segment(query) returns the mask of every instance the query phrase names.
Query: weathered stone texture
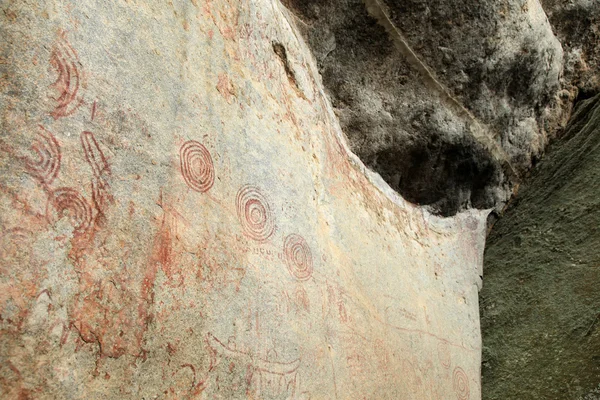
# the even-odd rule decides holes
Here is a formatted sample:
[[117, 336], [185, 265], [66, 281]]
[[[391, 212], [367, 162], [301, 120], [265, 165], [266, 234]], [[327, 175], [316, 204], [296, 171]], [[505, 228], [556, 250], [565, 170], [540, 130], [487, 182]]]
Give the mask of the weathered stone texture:
[[301, 39], [292, 16], [277, 0], [150, 1], [0, 1], [0, 398], [152, 399], [156, 398], [308, 398], [480, 399], [480, 338], [477, 300], [486, 212], [471, 211], [443, 220], [403, 200], [347, 150], [334, 111], [324, 94], [312, 55]]
[[557, 36], [561, 40], [565, 53], [565, 65], [564, 74], [568, 89], [576, 95], [585, 98], [590, 97], [600, 89], [600, 83], [598, 77], [598, 69], [600, 65], [600, 50], [597, 45], [600, 38], [600, 3], [590, 0], [576, 0], [567, 2], [556, 0], [542, 0], [541, 2], [545, 10]]
[[[501, 210], [512, 193], [512, 185], [541, 155], [549, 139], [566, 122], [574, 94], [560, 91], [562, 85], [563, 51], [538, 0], [477, 0], [455, 1], [433, 0], [350, 0], [306, 1], [286, 0], [301, 21], [300, 26], [316, 56], [324, 82], [352, 149], [369, 167], [380, 173], [387, 182], [410, 201], [429, 206], [436, 213], [450, 215], [469, 207]], [[365, 3], [372, 9], [384, 10], [368, 13]]]
[[486, 247], [485, 282], [481, 295], [482, 330], [484, 335], [483, 386], [485, 399], [578, 399], [599, 386], [600, 372], [599, 284], [600, 278], [600, 96], [579, 103], [563, 138], [552, 146], [528, 183], [521, 190], [506, 214], [494, 227]]

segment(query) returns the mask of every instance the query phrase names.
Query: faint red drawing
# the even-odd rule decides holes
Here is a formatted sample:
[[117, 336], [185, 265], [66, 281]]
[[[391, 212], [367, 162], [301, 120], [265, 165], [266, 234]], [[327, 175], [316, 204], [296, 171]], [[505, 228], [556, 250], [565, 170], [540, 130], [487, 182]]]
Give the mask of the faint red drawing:
[[3, 398], [12, 399], [30, 399], [34, 397], [34, 392], [40, 392], [36, 389], [27, 389], [23, 386], [27, 386], [24, 381], [23, 375], [19, 369], [15, 367], [13, 363], [9, 359], [5, 359], [0, 366], [0, 390], [3, 394]]
[[188, 364], [182, 364], [171, 373], [170, 386], [164, 393], [166, 396], [162, 398], [168, 399], [195, 398], [205, 389], [204, 383], [201, 379], [198, 383], [196, 383], [198, 379], [196, 369], [192, 364], [186, 363]]
[[220, 12], [212, 12], [210, 2], [206, 2], [206, 4], [203, 8], [206, 15], [211, 17], [211, 18], [221, 34], [226, 39], [231, 40], [235, 40], [236, 36], [236, 32], [238, 29], [238, 23], [240, 12], [237, 5], [224, 4], [224, 10]]
[[65, 217], [67, 217], [75, 232], [80, 233], [86, 231], [90, 226], [92, 219], [92, 211], [87, 201], [74, 189], [64, 187], [55, 190], [50, 194], [46, 209], [46, 216], [49, 222], [53, 224]]
[[92, 132], [84, 131], [80, 137], [86, 160], [91, 167], [95, 177], [103, 179], [106, 175], [110, 175], [110, 169], [107, 160], [99, 146]]
[[256, 355], [246, 352], [238, 350], [232, 340], [226, 345], [209, 332], [207, 335], [207, 342], [211, 356], [211, 361], [209, 371], [214, 371], [219, 363], [225, 362], [230, 372], [238, 364], [242, 369], [246, 371], [245, 381], [246, 385], [246, 394], [254, 396], [254, 398], [289, 396], [284, 398], [295, 398], [298, 369], [300, 365], [300, 359], [287, 362], [274, 361], [271, 359], [263, 359]]
[[0, 262], [2, 261], [6, 262], [19, 257], [21, 255], [29, 254], [31, 247], [31, 232], [25, 228], [16, 227], [15, 228], [9, 229], [0, 234]]
[[341, 322], [346, 324], [352, 322], [352, 319], [348, 312], [346, 304], [344, 290], [339, 284], [335, 283], [330, 283], [328, 280], [327, 285], [327, 299], [328, 303], [327, 308], [329, 313], [335, 312], [339, 318]]
[[437, 349], [438, 349], [438, 357], [441, 364], [444, 368], [449, 369], [451, 364], [451, 356], [450, 349], [447, 342], [443, 341], [439, 341]]
[[413, 363], [407, 359], [402, 360], [402, 369], [403, 375], [405, 380], [408, 384], [413, 390], [418, 390], [423, 384], [421, 379], [417, 373], [418, 370], [414, 367]]
[[199, 269], [197, 275], [200, 279], [207, 283], [212, 289], [216, 289], [232, 285], [239, 291], [240, 285], [246, 274], [246, 270], [238, 267], [231, 267], [217, 261], [214, 258], [206, 257], [204, 261], [199, 264]]
[[92, 180], [92, 201], [96, 210], [101, 215], [107, 207], [108, 203], [114, 201], [110, 193], [107, 178], [111, 173], [109, 164], [93, 133], [88, 131], [81, 132], [80, 138], [85, 157], [92, 170], [94, 177]]
[[[341, 332], [339, 337], [341, 354], [345, 361], [345, 365], [339, 365], [346, 368], [347, 373], [351, 380], [357, 383], [362, 383], [369, 379], [370, 374], [372, 373], [375, 366], [374, 359], [374, 355], [371, 348], [372, 340], [365, 337], [358, 332], [349, 331], [345, 332]], [[363, 398], [362, 395], [357, 395], [356, 398]], [[377, 371], [379, 375], [383, 371]], [[355, 386], [355, 389], [360, 389]]]
[[236, 204], [237, 214], [245, 235], [256, 241], [263, 242], [268, 240], [273, 234], [275, 230], [275, 220], [268, 201], [258, 188], [248, 185], [244, 185], [238, 192], [236, 198]]
[[49, 329], [48, 330], [49, 332], [53, 332], [58, 326], [61, 331], [59, 345], [61, 348], [66, 343], [70, 334], [70, 328], [65, 321], [61, 320], [60, 318], [56, 318], [50, 325]]
[[218, 75], [218, 82], [216, 88], [226, 101], [230, 104], [233, 102], [232, 97], [235, 97], [236, 95], [235, 89], [232, 83], [227, 74], [223, 73]]
[[327, 284], [327, 297], [330, 304], [335, 304], [336, 302], [336, 290], [334, 286], [328, 281]]
[[56, 90], [56, 97], [53, 98], [57, 104], [51, 114], [54, 119], [70, 115], [76, 111], [79, 106], [84, 102], [80, 92], [82, 83], [82, 75], [79, 70], [80, 64], [77, 53], [69, 43], [66, 38], [66, 32], [63, 32], [53, 46], [50, 57], [50, 64], [54, 69], [58, 75], [56, 81], [50, 86]]
[[339, 315], [341, 322], [345, 323], [349, 323], [349, 318], [345, 304], [341, 295], [340, 295], [338, 303], [338, 309]]
[[196, 141], [191, 140], [184, 143], [180, 150], [180, 162], [181, 172], [186, 183], [190, 188], [201, 193], [208, 191], [214, 185], [214, 167], [212, 158], [209, 151], [203, 145]]
[[108, 185], [105, 181], [97, 179], [93, 179], [92, 182], [92, 200], [94, 207], [98, 212], [95, 218], [95, 222], [99, 222], [98, 217], [104, 215], [104, 210], [106, 210], [108, 203], [114, 202], [114, 198], [109, 191]]
[[462, 400], [466, 400], [470, 398], [470, 390], [469, 386], [468, 377], [462, 368], [456, 367], [453, 373], [453, 385], [455, 393], [456, 393], [457, 399]]
[[97, 100], [94, 100], [92, 107], [91, 114], [91, 121], [93, 121], [95, 117], [97, 106]]
[[293, 277], [301, 281], [307, 280], [312, 276], [313, 270], [313, 263], [311, 251], [306, 241], [302, 236], [295, 234], [289, 234], [284, 241], [284, 254], [288, 270]]
[[33, 253], [33, 246], [34, 238], [29, 230], [19, 227], [15, 227], [0, 232], [0, 308], [3, 324], [6, 324], [6, 333], [16, 328], [16, 331], [21, 331], [31, 311], [32, 304], [39, 293], [39, 284], [42, 280], [42, 266]]
[[385, 344], [383, 340], [377, 338], [373, 343], [373, 348], [379, 370], [383, 372], [387, 372], [390, 367], [390, 356], [389, 351]]
[[40, 125], [35, 141], [31, 146], [31, 150], [36, 153], [37, 158], [27, 158], [27, 170], [43, 184], [51, 184], [58, 175], [61, 163], [61, 153], [59, 143], [53, 134]]
[[246, 266], [243, 265], [238, 258], [240, 255], [238, 246], [226, 246], [220, 239], [224, 233], [218, 230], [208, 235], [199, 243], [196, 251], [189, 249], [197, 255], [197, 270], [196, 275], [198, 279], [205, 283], [207, 289], [219, 291], [226, 287], [232, 286], [239, 290], [243, 279], [246, 275]]
[[281, 290], [278, 297], [278, 301], [276, 303], [276, 307], [277, 309], [280, 314], [289, 314], [291, 307], [292, 301], [288, 292], [284, 290]]
[[251, 24], [245, 23], [240, 27], [239, 31], [240, 39], [244, 39], [246, 40], [250, 39], [254, 32], [253, 26]]
[[348, 349], [349, 353], [346, 357], [346, 365], [349, 370], [352, 377], [355, 378], [359, 378], [365, 374], [365, 365], [366, 361], [367, 361], [360, 348], [356, 347], [352, 347]]
[[295, 300], [296, 306], [298, 310], [302, 310], [306, 312], [310, 313], [310, 299], [309, 301], [308, 295], [305, 289], [301, 287], [298, 287], [295, 292]]

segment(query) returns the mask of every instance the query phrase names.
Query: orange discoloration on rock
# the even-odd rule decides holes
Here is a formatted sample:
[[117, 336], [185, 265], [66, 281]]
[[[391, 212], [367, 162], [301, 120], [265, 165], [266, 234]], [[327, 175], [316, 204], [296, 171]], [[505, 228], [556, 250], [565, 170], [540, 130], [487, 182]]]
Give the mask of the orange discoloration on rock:
[[136, 355], [139, 351], [139, 346], [136, 335], [137, 331], [135, 321], [135, 315], [131, 306], [133, 299], [127, 299], [132, 294], [125, 290], [120, 290], [111, 282], [105, 282], [101, 284], [97, 284], [94, 289], [90, 291], [88, 295], [81, 297], [72, 316], [72, 325], [78, 332], [82, 340], [87, 343], [98, 343], [98, 357], [105, 357], [118, 358], [125, 354]]
[[227, 74], [221, 73], [218, 77], [218, 82], [216, 87], [219, 92], [227, 102], [227, 103], [231, 104], [233, 101], [233, 99], [236, 95], [235, 89]]
[[43, 263], [34, 256], [33, 249], [34, 233], [24, 228], [3, 229], [0, 233], [0, 312], [1, 318], [8, 322], [17, 332], [21, 330], [31, 307], [37, 298], [40, 291], [39, 285], [46, 275]]
[[[449, 371], [437, 361], [432, 366], [417, 355], [413, 362], [422, 384], [413, 378], [407, 392], [402, 385], [402, 356], [418, 351], [435, 353], [437, 341], [448, 339], [453, 361], [461, 359], [468, 377], [476, 372], [474, 336], [457, 338], [457, 326], [446, 326], [439, 316], [457, 312], [457, 321], [470, 310], [456, 307], [452, 297], [462, 276], [434, 281], [434, 258], [446, 276], [456, 273], [446, 258], [463, 258], [471, 241], [459, 247], [451, 229], [427, 242], [431, 234], [423, 216], [408, 206], [400, 209], [377, 188], [348, 154], [327, 98], [318, 99], [320, 80], [311, 76], [306, 63], [312, 62], [282, 8], [225, 0], [190, 1], [194, 3], [141, 6], [127, 1], [120, 9], [127, 20], [153, 27], [143, 32], [132, 30], [132, 41], [107, 42], [89, 28], [114, 22], [114, 9], [73, 2], [73, 16], [86, 15], [76, 31], [58, 7], [47, 22], [29, 3], [23, 6], [37, 23], [31, 46], [40, 48], [37, 68], [26, 51], [20, 61], [20, 37], [8, 30], [7, 50], [11, 94], [0, 107], [0, 119], [7, 128], [0, 140], [0, 344], [11, 364], [0, 365], [0, 390], [11, 398], [74, 397], [132, 398], [269, 397], [312, 398], [336, 393], [339, 398], [387, 397], [369, 390], [374, 386], [391, 388], [402, 397], [426, 398], [431, 376]], [[209, 186], [190, 185], [197, 173], [181, 178], [181, 146], [194, 140], [206, 146], [211, 155]], [[297, 83], [312, 101], [307, 101], [290, 87], [269, 45], [274, 40], [285, 44]], [[64, 24], [79, 54], [64, 43], [51, 44], [58, 23]], [[444, 247], [443, 256], [431, 255], [407, 234], [420, 235], [430, 246]], [[448, 301], [439, 304], [429, 300], [443, 283]], [[441, 375], [440, 394], [452, 389], [452, 379]], [[262, 195], [240, 196], [240, 187], [258, 188]], [[206, 32], [211, 39], [185, 34], [182, 25], [191, 32]], [[44, 95], [53, 80], [55, 94], [49, 99]], [[93, 84], [83, 85], [83, 66]], [[285, 240], [291, 236], [304, 239], [292, 241], [286, 253]], [[200, 165], [196, 157], [190, 157], [190, 167]], [[25, 96], [40, 93], [39, 102]], [[48, 124], [40, 136], [37, 124]], [[219, 58], [218, 69], [210, 61]]]

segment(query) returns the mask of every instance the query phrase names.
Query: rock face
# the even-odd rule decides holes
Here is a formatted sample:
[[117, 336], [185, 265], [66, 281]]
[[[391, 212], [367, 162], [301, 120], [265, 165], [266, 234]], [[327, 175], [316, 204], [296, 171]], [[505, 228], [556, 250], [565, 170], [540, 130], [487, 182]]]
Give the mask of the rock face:
[[600, 84], [598, 74], [598, 69], [600, 65], [600, 51], [597, 45], [600, 35], [600, 6], [597, 2], [588, 0], [575, 0], [567, 2], [555, 0], [542, 0], [542, 4], [557, 35], [563, 45], [565, 56], [564, 77], [571, 91], [582, 97], [587, 98], [600, 89]]
[[389, 1], [377, 0], [303, 1], [287, 0], [302, 22], [301, 26], [315, 55], [340, 122], [354, 152], [370, 167], [381, 174], [390, 185], [410, 201], [429, 206], [436, 213], [451, 215], [468, 207], [501, 209], [511, 192], [511, 185], [541, 154], [551, 134], [563, 123], [571, 95], [558, 96], [563, 62], [563, 51], [538, 1], [509, 0], [505, 1], [480, 0], [452, 1], [428, 0]]
[[563, 138], [553, 146], [525, 188], [521, 190], [512, 206], [495, 226], [486, 247], [485, 284], [481, 294], [482, 331], [484, 335], [483, 392], [486, 399], [577, 399], [598, 386], [600, 373], [600, 326], [598, 305], [600, 301], [598, 286], [600, 279], [600, 152], [600, 96], [580, 102]]
[[[486, 213], [475, 209], [445, 220], [405, 201], [348, 151], [335, 111], [346, 128], [383, 116], [382, 133], [392, 126], [456, 127], [451, 136], [445, 130], [429, 139], [407, 131], [380, 142], [371, 154], [399, 151], [402, 137], [414, 137], [415, 159], [420, 159], [417, 150], [431, 145], [442, 164], [426, 159], [423, 165], [448, 165], [447, 178], [466, 183], [441, 191], [426, 202], [442, 202], [439, 194], [477, 187], [466, 197], [485, 205], [496, 189], [486, 186], [489, 176], [502, 182], [503, 170], [485, 143], [466, 134], [464, 116], [451, 108], [441, 107], [407, 65], [397, 62], [396, 52], [380, 27], [364, 12], [356, 20], [376, 32], [372, 45], [356, 48], [356, 67], [390, 75], [378, 88], [397, 80], [407, 86], [407, 107], [392, 110], [403, 102], [390, 94], [358, 96], [366, 85], [354, 80], [340, 86], [334, 109], [326, 97], [311, 52], [301, 39], [296, 18], [278, 0], [128, 1], [90, 2], [49, 0], [33, 2], [1, 2], [0, 22], [0, 398], [67, 398], [71, 399], [298, 398], [480, 399], [480, 343], [478, 302]], [[531, 59], [549, 64], [535, 89], [545, 94], [553, 87], [560, 50], [554, 41], [531, 43], [540, 53]], [[325, 69], [325, 82], [343, 78], [328, 61], [327, 53], [341, 61], [355, 38], [337, 34], [315, 55]], [[457, 91], [459, 71], [450, 68], [443, 84]], [[341, 93], [356, 94], [353, 108], [340, 105], [351, 98]], [[451, 159], [455, 146], [468, 160]], [[378, 62], [368, 63], [371, 52], [382, 54]], [[482, 177], [477, 185], [467, 182], [469, 176]], [[430, 54], [433, 61], [445, 62], [441, 54]], [[414, 181], [410, 186], [417, 193], [423, 185]], [[356, 119], [353, 113], [362, 108], [367, 113]], [[362, 148], [349, 130], [354, 148]], [[537, 113], [526, 116], [536, 125]], [[347, 12], [359, 12], [355, 3]]]
[[[500, 215], [515, 183], [523, 181], [526, 189], [492, 234], [486, 262], [486, 283], [482, 308], [485, 350], [484, 397], [496, 399], [575, 398], [598, 386], [598, 341], [593, 329], [598, 322], [598, 296], [591, 293], [600, 283], [597, 271], [598, 223], [595, 213], [600, 192], [597, 183], [597, 132], [592, 129], [596, 121], [590, 104], [582, 105], [566, 134], [565, 127], [575, 101], [589, 98], [599, 91], [598, 72], [600, 57], [598, 48], [600, 7], [597, 1], [477, 0], [456, 1], [432, 0], [366, 0], [316, 1], [286, 0], [301, 22], [300, 26], [317, 59], [323, 81], [353, 151], [404, 197], [441, 215], [452, 215], [465, 208], [491, 208]], [[563, 147], [539, 166], [540, 173], [530, 182], [525, 173], [539, 161], [550, 139], [564, 136]], [[582, 128], [584, 119], [591, 125]]]

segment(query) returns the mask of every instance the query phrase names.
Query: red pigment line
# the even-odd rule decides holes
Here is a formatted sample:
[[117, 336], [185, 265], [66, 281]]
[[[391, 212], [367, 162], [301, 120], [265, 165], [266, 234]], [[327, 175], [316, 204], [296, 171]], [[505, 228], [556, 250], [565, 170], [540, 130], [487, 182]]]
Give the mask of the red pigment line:
[[[455, 343], [443, 337], [427, 331], [419, 329], [404, 328], [389, 323], [382, 320], [377, 316], [370, 312], [366, 312], [371, 318], [380, 323], [402, 332], [415, 333], [423, 334], [437, 339], [453, 346], [472, 352], [479, 352], [482, 350], [479, 348], [468, 348], [460, 344]], [[349, 300], [353, 297], [348, 296]]]
[[80, 137], [86, 160], [91, 167], [94, 175], [97, 178], [102, 178], [103, 173], [110, 174], [110, 168], [106, 158], [99, 146], [98, 142], [97, 142], [93, 133], [88, 131], [83, 131]]
[[437, 339], [447, 343], [453, 346], [461, 348], [468, 351], [475, 352], [475, 351], [479, 352], [481, 350], [477, 348], [471, 349], [466, 347], [462, 345], [458, 344], [452, 342], [447, 339], [437, 335], [430, 332], [418, 329], [403, 328], [398, 326], [393, 325], [389, 323], [382, 321], [378, 318], [372, 317], [377, 321], [396, 330], [405, 332], [414, 333], [418, 333], [433, 337]]

